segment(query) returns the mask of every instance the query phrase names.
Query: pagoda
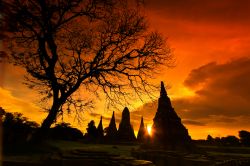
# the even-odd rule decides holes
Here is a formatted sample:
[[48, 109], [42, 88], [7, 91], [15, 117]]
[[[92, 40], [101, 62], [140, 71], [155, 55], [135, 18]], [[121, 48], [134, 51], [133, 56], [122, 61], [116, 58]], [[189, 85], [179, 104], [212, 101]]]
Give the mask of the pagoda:
[[143, 117], [141, 117], [141, 121], [137, 137], [137, 141], [140, 142], [146, 142], [148, 140], [149, 136], [148, 132], [144, 124]]
[[104, 136], [104, 132], [102, 122], [102, 116], [101, 116], [99, 124], [97, 128], [97, 134], [99, 139], [102, 139]]
[[107, 130], [106, 139], [107, 137], [108, 141], [115, 141], [117, 138], [117, 131], [114, 112], [113, 110], [112, 118], [111, 119], [108, 127]]
[[130, 122], [130, 113], [128, 108], [126, 107], [125, 107], [122, 113], [122, 117], [121, 121], [119, 125], [118, 134], [118, 139], [121, 141], [135, 141], [136, 139], [133, 128]]
[[189, 136], [188, 131], [182, 123], [180, 118], [176, 113], [173, 107], [172, 106], [170, 99], [168, 96], [163, 82], [161, 82], [161, 87], [160, 96], [158, 100], [158, 108], [154, 118], [153, 121], [152, 131], [152, 135], [151, 139], [153, 144], [156, 145], [160, 145], [169, 150], [191, 150], [193, 146], [192, 143], [191, 137]]

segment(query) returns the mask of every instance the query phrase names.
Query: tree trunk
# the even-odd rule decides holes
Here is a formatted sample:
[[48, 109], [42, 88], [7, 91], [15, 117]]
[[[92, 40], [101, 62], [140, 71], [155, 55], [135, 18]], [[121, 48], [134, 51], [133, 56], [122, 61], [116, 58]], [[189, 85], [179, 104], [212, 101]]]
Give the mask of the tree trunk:
[[53, 108], [55, 109], [52, 108], [49, 113], [48, 115], [42, 123], [41, 128], [41, 129], [46, 130], [48, 130], [52, 124], [53, 124], [56, 119], [57, 114], [59, 110], [60, 109], [57, 109]]
[[43, 122], [42, 122], [41, 126], [36, 133], [35, 133], [33, 138], [32, 141], [39, 142], [44, 141], [47, 137], [49, 133], [49, 130], [51, 126], [54, 122], [56, 119], [57, 115], [59, 111], [60, 105], [58, 104], [53, 104], [53, 105], [47, 116]]

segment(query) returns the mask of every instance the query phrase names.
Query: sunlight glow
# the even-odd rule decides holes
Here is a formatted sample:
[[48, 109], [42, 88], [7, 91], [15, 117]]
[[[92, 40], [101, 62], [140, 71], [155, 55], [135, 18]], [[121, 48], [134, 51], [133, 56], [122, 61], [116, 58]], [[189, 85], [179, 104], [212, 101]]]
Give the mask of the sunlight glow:
[[148, 125], [147, 128], [147, 130], [150, 136], [152, 133], [151, 134], [152, 129], [151, 131], [152, 127], [153, 126]]
[[175, 99], [186, 97], [192, 97], [196, 95], [195, 93], [196, 92], [186, 87], [181, 85], [182, 86], [179, 86], [172, 90], [173, 92], [174, 90], [174, 94], [169, 95], [171, 99], [172, 98], [176, 98]]

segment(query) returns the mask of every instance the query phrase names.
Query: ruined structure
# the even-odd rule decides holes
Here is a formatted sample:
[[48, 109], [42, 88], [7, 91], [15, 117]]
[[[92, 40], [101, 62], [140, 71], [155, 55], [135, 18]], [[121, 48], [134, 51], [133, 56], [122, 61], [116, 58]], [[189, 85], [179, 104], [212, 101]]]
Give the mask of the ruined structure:
[[161, 82], [161, 86], [160, 97], [158, 101], [158, 107], [157, 111], [153, 120], [152, 135], [152, 141], [154, 145], [163, 145], [165, 149], [176, 150], [180, 149], [191, 150], [193, 147], [192, 142], [187, 130], [182, 123], [180, 118], [179, 118], [171, 104], [170, 98], [167, 95], [163, 82]]
[[112, 116], [112, 117], [110, 121], [109, 125], [107, 129], [106, 137], [108, 141], [113, 141], [117, 139], [117, 131], [115, 119], [114, 110]]
[[104, 136], [104, 132], [102, 122], [102, 116], [101, 116], [99, 124], [97, 128], [97, 135], [99, 139], [102, 139]]
[[88, 123], [88, 127], [86, 128], [87, 132], [85, 135], [85, 138], [89, 141], [91, 141], [96, 140], [97, 136], [97, 131], [94, 120], [92, 120]]
[[145, 126], [144, 125], [143, 117], [141, 117], [141, 121], [137, 137], [137, 141], [140, 142], [145, 142], [149, 139], [149, 135], [147, 130]]
[[122, 118], [119, 126], [118, 133], [118, 139], [121, 141], [135, 141], [136, 139], [133, 128], [130, 122], [130, 113], [127, 107], [125, 107], [122, 113]]

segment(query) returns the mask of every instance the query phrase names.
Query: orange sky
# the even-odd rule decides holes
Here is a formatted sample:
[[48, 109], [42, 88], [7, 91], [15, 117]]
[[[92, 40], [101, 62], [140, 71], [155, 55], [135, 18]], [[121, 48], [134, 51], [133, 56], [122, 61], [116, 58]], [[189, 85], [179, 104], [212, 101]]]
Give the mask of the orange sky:
[[[206, 138], [207, 134], [215, 136], [238, 135], [238, 131], [243, 129], [250, 130], [250, 93], [248, 93], [250, 88], [250, 30], [250, 1], [246, 0], [168, 0], [147, 0], [145, 11], [150, 23], [150, 27], [157, 30], [167, 37], [176, 59], [176, 67], [172, 69], [164, 69], [154, 82], [160, 82], [162, 80], [171, 87], [168, 92], [177, 113], [181, 117], [191, 136], [195, 139]], [[8, 111], [18, 111], [23, 113], [30, 118], [39, 122], [44, 118], [45, 114], [39, 109], [38, 100], [38, 95], [27, 88], [22, 84], [24, 72], [20, 69], [4, 63], [0, 63], [1, 72], [0, 83], [1, 81], [0, 94], [1, 98], [0, 105]], [[152, 124], [152, 119], [156, 110], [155, 101], [150, 104], [144, 104], [139, 102], [135, 102], [129, 107], [131, 111], [135, 111], [132, 115], [132, 120], [135, 130], [137, 130], [141, 115], [145, 116], [146, 123]], [[105, 100], [101, 101], [97, 101], [96, 108], [84, 114], [84, 121], [81, 126], [72, 120], [73, 114], [71, 118], [65, 117], [65, 120], [71, 122], [84, 130], [89, 119], [94, 119], [98, 125], [100, 114], [104, 115], [104, 126], [107, 126], [110, 117], [112, 112], [105, 108]], [[120, 112], [116, 111], [118, 125]]]

